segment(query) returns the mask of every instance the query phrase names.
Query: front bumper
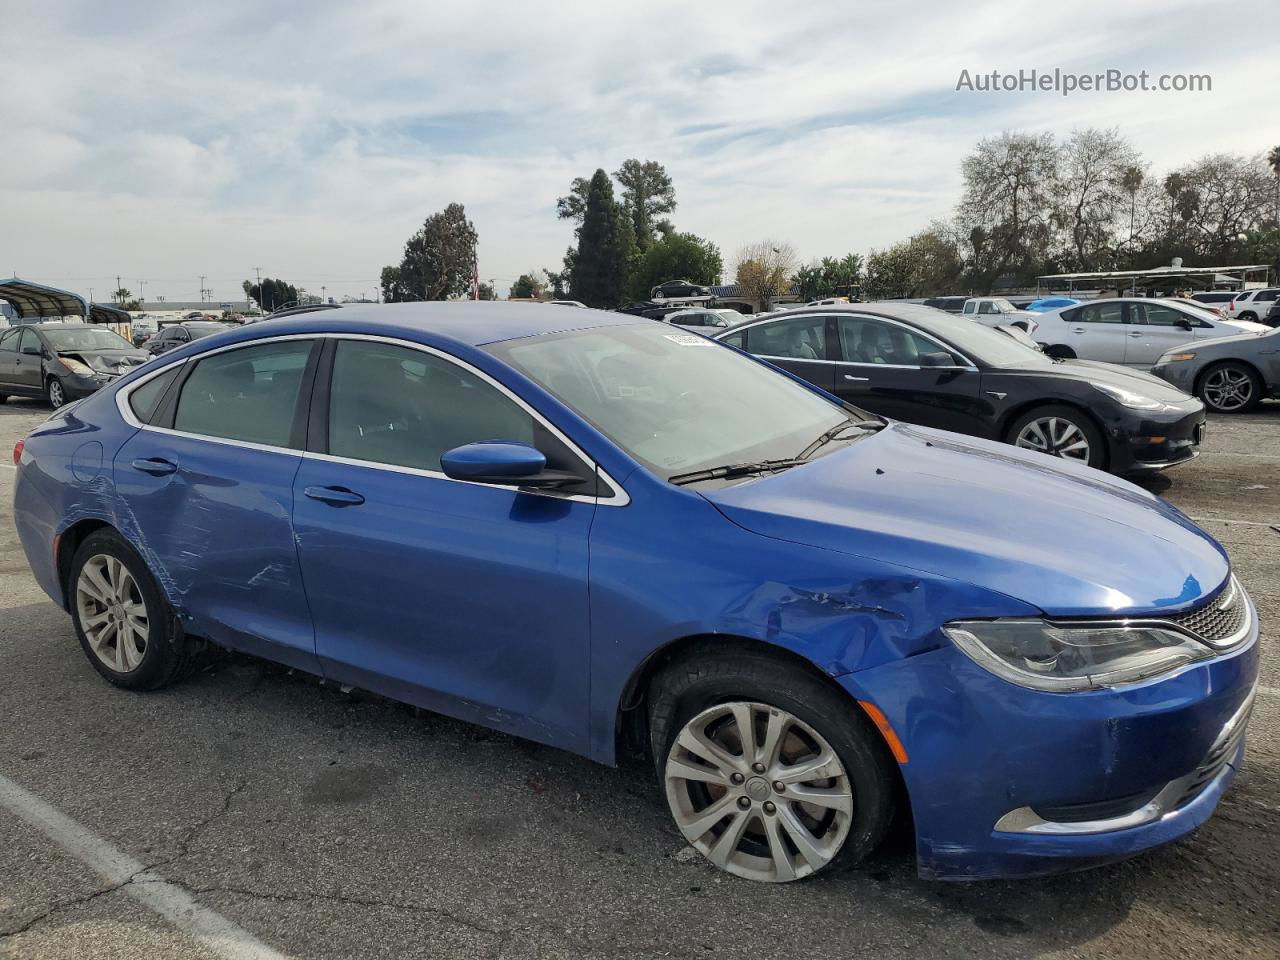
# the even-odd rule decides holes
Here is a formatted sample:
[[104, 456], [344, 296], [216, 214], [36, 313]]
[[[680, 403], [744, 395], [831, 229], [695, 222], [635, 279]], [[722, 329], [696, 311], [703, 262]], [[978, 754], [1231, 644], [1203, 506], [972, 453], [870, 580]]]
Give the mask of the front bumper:
[[1160, 470], [1191, 460], [1198, 456], [1205, 429], [1206, 417], [1204, 406], [1197, 401], [1185, 403], [1174, 409], [1157, 413], [1133, 412], [1110, 428], [1111, 470], [1115, 473], [1130, 473]]
[[1098, 865], [1168, 843], [1193, 831], [1209, 817], [1241, 766], [1244, 750], [1244, 731], [1258, 672], [1256, 611], [1246, 640], [1232, 651], [1165, 676], [1117, 688], [1070, 694], [1036, 692], [992, 676], [947, 642], [931, 652], [838, 679], [855, 697], [870, 701], [883, 711], [907, 750], [908, 762], [900, 768], [909, 794], [916, 833], [919, 873], [925, 878], [961, 880], [1043, 875]]
[[65, 375], [59, 378], [64, 390], [64, 394], [68, 400], [84, 399], [101, 389], [113, 383], [118, 379], [117, 375], [104, 375], [93, 376]]

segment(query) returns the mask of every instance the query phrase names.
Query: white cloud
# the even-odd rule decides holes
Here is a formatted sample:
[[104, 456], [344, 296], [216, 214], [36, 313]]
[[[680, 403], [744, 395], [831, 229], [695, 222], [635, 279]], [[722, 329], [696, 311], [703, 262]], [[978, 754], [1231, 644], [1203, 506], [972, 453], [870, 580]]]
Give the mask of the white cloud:
[[[743, 242], [767, 235], [791, 240], [805, 257], [883, 246], [950, 212], [959, 191], [959, 161], [978, 138], [1013, 127], [1067, 134], [1074, 125], [1118, 125], [1159, 171], [1212, 151], [1258, 152], [1275, 123], [1264, 45], [1186, 42], [1205, 11], [1191, 1], [1047, 5], [1020, 0], [975, 5], [813, 2], [784, 8], [764, 0], [623, 5], [503, 0], [424, 4], [417, 0], [296, 4], [235, 1], [196, 8], [144, 0], [123, 4], [16, 1], [6, 13], [7, 35], [23, 39], [5, 48], [0, 185], [6, 229], [21, 239], [13, 266], [32, 278], [66, 283], [118, 271], [149, 279], [148, 293], [191, 298], [203, 272], [223, 298], [260, 262], [274, 275], [343, 293], [369, 288], [425, 215], [454, 200], [465, 203], [481, 234], [481, 273], [505, 282], [531, 267], [556, 265], [571, 235], [553, 208], [571, 178], [634, 156], [665, 162], [677, 185], [677, 226], [711, 237], [729, 258]], [[1213, 94], [982, 95], [953, 90], [960, 70], [1105, 69], [1211, 72]], [[1272, 0], [1246, 0], [1232, 15], [1264, 34], [1280, 15]]]

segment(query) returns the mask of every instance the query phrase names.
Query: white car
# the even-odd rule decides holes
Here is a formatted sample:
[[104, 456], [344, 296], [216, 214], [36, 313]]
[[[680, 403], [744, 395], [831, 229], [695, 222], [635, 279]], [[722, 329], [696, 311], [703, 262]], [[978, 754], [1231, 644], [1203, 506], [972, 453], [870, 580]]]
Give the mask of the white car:
[[729, 309], [685, 309], [666, 314], [661, 319], [665, 322], [703, 333], [715, 333], [742, 321], [747, 318], [737, 311]]
[[1267, 288], [1246, 290], [1239, 293], [1228, 303], [1223, 305], [1228, 316], [1232, 319], [1255, 322], [1261, 321], [1267, 316], [1272, 306], [1280, 297], [1280, 288]]
[[1193, 340], [1208, 339], [1268, 330], [1264, 325], [1238, 320], [1227, 320], [1186, 300], [1149, 298], [1108, 298], [1053, 310], [1039, 316], [1040, 325], [1034, 336], [1049, 356], [1109, 362], [1147, 369], [1171, 347]]
[[996, 297], [979, 297], [966, 299], [960, 312], [965, 317], [991, 327], [1012, 326], [1019, 328], [1030, 334], [1034, 334], [1040, 315], [1032, 312], [1018, 309], [1006, 298]]

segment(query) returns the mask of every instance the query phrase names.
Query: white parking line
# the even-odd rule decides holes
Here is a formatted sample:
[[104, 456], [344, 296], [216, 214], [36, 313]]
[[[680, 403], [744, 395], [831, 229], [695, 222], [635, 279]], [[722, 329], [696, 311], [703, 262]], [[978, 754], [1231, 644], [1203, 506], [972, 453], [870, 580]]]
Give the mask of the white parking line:
[[264, 944], [230, 920], [199, 904], [181, 888], [148, 871], [145, 865], [128, 856], [6, 777], [0, 774], [0, 805], [44, 834], [103, 878], [111, 888], [118, 888], [190, 935], [218, 956], [234, 960], [286, 960], [285, 956]]

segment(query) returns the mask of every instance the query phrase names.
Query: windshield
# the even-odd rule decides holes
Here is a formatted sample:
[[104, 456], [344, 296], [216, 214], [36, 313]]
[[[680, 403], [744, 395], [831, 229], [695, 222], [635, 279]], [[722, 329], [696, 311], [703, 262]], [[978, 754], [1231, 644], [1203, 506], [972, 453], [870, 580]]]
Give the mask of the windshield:
[[85, 329], [48, 330], [43, 332], [55, 352], [115, 350], [134, 350], [132, 345], [113, 331], [85, 326]]
[[868, 415], [830, 401], [773, 369], [697, 334], [684, 333], [663, 325], [645, 324], [607, 327], [505, 342], [486, 348], [550, 392], [634, 457], [665, 479], [677, 474], [733, 463], [795, 457], [824, 432], [850, 418]]
[[1053, 366], [1053, 360], [1037, 350], [994, 328], [960, 317], [941, 314], [930, 318], [928, 324], [920, 324], [922, 330], [933, 333], [946, 339], [958, 350], [972, 360], [979, 361], [991, 367], [1029, 369], [1047, 369]]

